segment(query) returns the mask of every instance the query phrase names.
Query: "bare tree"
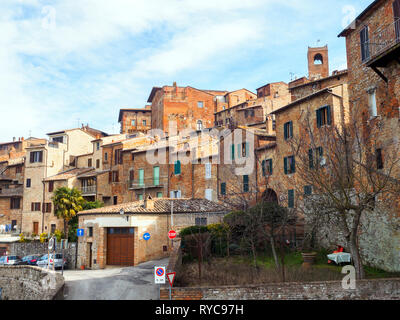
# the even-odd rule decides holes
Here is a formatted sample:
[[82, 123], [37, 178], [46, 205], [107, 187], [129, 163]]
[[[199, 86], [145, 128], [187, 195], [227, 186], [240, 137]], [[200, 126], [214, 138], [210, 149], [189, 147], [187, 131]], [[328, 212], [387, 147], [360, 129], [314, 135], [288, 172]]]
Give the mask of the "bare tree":
[[329, 222], [337, 224], [344, 236], [351, 254], [356, 271], [357, 279], [361, 279], [365, 277], [359, 245], [359, 239], [362, 218], [375, 210], [379, 206], [389, 212], [390, 208], [397, 207], [400, 193], [399, 172], [400, 155], [399, 150], [399, 142], [394, 140], [386, 142], [380, 139], [380, 120], [376, 119], [377, 124], [361, 125], [356, 121], [349, 121], [340, 125], [329, 125], [316, 128], [311, 120], [310, 112], [306, 111], [300, 124], [301, 130], [300, 138], [293, 137], [289, 143], [296, 158], [296, 186], [297, 194], [304, 194], [304, 186], [312, 187], [312, 195], [306, 195], [298, 208], [315, 223]]

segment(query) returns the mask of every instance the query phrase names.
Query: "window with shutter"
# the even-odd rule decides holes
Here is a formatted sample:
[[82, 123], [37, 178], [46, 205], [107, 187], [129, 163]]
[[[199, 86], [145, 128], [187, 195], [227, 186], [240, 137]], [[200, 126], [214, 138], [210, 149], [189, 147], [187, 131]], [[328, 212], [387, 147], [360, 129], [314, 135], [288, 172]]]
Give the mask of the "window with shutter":
[[144, 185], [144, 169], [139, 169], [139, 185], [142, 186]]
[[361, 30], [360, 34], [361, 52], [362, 63], [363, 62], [364, 62], [370, 58], [369, 43], [369, 28], [370, 27], [366, 26]]
[[154, 186], [158, 186], [160, 183], [160, 175], [159, 177], [160, 171], [160, 167], [157, 166], [153, 168], [153, 182]]
[[226, 183], [221, 183], [221, 195], [226, 195]]
[[284, 173], [287, 174], [288, 174], [288, 159], [286, 156], [284, 159]]
[[248, 175], [244, 175], [243, 178], [243, 192], [248, 192], [249, 190], [249, 177]]
[[294, 194], [294, 190], [288, 190], [288, 207], [290, 208], [294, 208], [294, 201], [295, 203], [294, 199], [295, 201]]
[[235, 160], [235, 146], [233, 143], [231, 146], [231, 160]]
[[314, 167], [313, 151], [313, 149], [309, 149], [308, 153], [309, 161], [309, 169], [313, 169]]
[[211, 179], [211, 175], [212, 167], [211, 163], [206, 163], [205, 166], [205, 178], [207, 179]]
[[376, 157], [377, 169], [379, 170], [384, 168], [383, 158], [382, 153], [382, 149], [376, 149]]
[[308, 186], [304, 186], [304, 195], [311, 195], [312, 193], [312, 186], [306, 185]]
[[174, 168], [174, 174], [177, 175], [181, 174], [181, 163], [178, 159], [175, 163]]
[[266, 160], [263, 160], [261, 165], [262, 167], [262, 175], [265, 176], [266, 176]]

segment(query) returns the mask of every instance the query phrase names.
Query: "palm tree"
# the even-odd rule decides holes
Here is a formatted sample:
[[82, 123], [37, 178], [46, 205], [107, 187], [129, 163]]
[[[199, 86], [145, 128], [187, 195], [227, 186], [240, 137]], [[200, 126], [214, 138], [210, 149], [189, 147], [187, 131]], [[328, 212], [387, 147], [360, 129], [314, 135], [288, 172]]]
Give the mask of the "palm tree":
[[67, 235], [67, 230], [68, 222], [74, 217], [75, 217], [78, 212], [83, 210], [83, 205], [85, 201], [82, 196], [80, 191], [75, 188], [60, 187], [54, 191], [54, 195], [52, 199], [55, 210], [54, 212], [57, 217], [64, 220], [64, 235]]

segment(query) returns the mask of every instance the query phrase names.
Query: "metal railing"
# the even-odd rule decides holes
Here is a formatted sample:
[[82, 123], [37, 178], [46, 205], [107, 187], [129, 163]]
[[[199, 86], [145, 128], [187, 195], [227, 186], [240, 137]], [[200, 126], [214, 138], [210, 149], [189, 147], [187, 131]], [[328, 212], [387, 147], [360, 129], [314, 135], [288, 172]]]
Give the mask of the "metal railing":
[[388, 50], [400, 42], [400, 18], [397, 18], [394, 22], [390, 24], [379, 29], [371, 35], [370, 39], [361, 45], [362, 51], [363, 62], [367, 62], [378, 56], [380, 54]]
[[95, 185], [91, 185], [93, 186], [83, 186], [81, 187], [81, 191], [83, 195], [90, 194], [96, 194], [97, 190], [97, 186]]
[[162, 183], [159, 181], [148, 182], [144, 183], [145, 182], [140, 182], [137, 180], [129, 180], [128, 183], [129, 189], [137, 190], [142, 189], [156, 188], [160, 188], [164, 187], [164, 183]]
[[19, 187], [15, 188], [0, 188], [0, 195], [7, 196], [23, 196], [23, 187]]

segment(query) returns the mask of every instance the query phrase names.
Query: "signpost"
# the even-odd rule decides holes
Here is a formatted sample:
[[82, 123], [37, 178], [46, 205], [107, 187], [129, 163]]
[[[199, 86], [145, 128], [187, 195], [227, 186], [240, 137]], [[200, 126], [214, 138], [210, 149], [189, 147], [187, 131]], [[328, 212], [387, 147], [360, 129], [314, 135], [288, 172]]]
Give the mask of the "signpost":
[[147, 241], [151, 238], [151, 237], [150, 233], [146, 233], [143, 235], [143, 239]]
[[155, 274], [154, 272], [155, 280], [155, 284], [165, 284], [166, 267], [164, 266], [156, 266], [155, 269]]
[[84, 229], [77, 229], [77, 236], [79, 237], [83, 237], [84, 235]]
[[172, 273], [167, 273], [167, 277], [170, 285], [169, 294], [169, 299], [172, 300], [172, 289], [174, 281], [176, 274], [176, 272], [170, 272]]

